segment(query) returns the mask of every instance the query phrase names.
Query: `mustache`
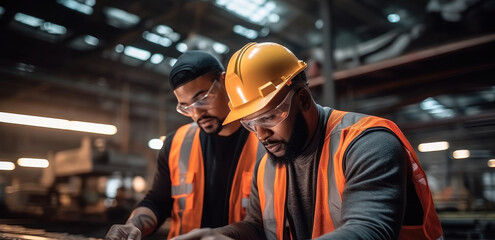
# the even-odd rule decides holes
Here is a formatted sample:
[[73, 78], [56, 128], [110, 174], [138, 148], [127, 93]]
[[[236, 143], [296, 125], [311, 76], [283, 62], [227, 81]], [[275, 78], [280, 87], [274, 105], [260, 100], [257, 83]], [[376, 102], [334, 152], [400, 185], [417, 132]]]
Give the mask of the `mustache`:
[[211, 116], [204, 116], [200, 118], [196, 121], [199, 122], [203, 120], [215, 119], [215, 117]]
[[282, 143], [282, 144], [286, 143], [284, 141], [270, 140], [265, 140], [260, 142], [265, 146], [272, 144], [277, 144]]

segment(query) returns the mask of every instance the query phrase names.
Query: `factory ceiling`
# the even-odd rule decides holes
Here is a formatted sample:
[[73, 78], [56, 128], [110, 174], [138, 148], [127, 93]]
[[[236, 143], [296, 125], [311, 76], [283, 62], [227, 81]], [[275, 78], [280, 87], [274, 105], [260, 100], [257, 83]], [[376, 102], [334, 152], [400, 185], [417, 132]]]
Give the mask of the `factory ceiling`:
[[[495, 149], [495, 34], [495, 2], [479, 0], [420, 0], [412, 1], [340, 0], [327, 1], [269, 0], [140, 0], [56, 0], [52, 1], [18, 0], [13, 1], [0, 1], [0, 111], [106, 123], [117, 125], [120, 132], [109, 140], [125, 152], [147, 147], [147, 140], [170, 132], [188, 120], [175, 112], [175, 99], [168, 84], [168, 74], [177, 57], [185, 50], [200, 49], [212, 52], [225, 64], [233, 53], [247, 43], [271, 41], [283, 44], [309, 63], [307, 73], [316, 96], [321, 99], [324, 81], [321, 65], [332, 64], [337, 106], [342, 109], [380, 115], [393, 119], [417, 141], [436, 138], [425, 134], [434, 130], [452, 139], [452, 131], [478, 148]], [[0, 141], [10, 141], [0, 147], [3, 157], [16, 156], [23, 151], [39, 152], [69, 148], [79, 143], [80, 136], [0, 123]], [[333, 59], [325, 61], [324, 48], [329, 41]], [[20, 146], [25, 142], [46, 145], [31, 149]], [[330, 36], [323, 35], [324, 29], [330, 29]], [[483, 141], [469, 141], [480, 137]]]

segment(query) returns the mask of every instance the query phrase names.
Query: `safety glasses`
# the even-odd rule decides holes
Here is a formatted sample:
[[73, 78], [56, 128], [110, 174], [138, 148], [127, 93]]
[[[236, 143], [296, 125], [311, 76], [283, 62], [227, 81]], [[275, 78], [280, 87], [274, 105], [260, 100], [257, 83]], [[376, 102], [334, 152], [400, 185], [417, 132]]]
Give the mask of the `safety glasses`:
[[241, 119], [240, 121], [243, 126], [250, 131], [256, 132], [256, 127], [271, 128], [277, 125], [288, 117], [290, 110], [292, 98], [294, 94], [294, 90], [291, 90], [281, 103], [275, 108], [253, 119]]
[[214, 80], [213, 83], [207, 93], [206, 93], [199, 99], [193, 103], [187, 106], [178, 104], [176, 108], [177, 112], [189, 117], [192, 115], [193, 109], [208, 109], [213, 102], [216, 98], [218, 94], [218, 90], [220, 89], [221, 85], [218, 80]]

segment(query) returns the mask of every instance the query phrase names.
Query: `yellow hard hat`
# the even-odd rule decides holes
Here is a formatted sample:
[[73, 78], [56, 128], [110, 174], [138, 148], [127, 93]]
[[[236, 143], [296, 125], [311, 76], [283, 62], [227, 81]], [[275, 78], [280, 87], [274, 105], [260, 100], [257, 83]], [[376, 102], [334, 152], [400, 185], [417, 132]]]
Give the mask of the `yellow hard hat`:
[[284, 86], [288, 86], [292, 84], [292, 78], [307, 67], [306, 63], [299, 59], [289, 50], [280, 44], [268, 42], [264, 43], [255, 43], [253, 42], [246, 45], [235, 53], [231, 58], [227, 67], [225, 85], [228, 96], [230, 100], [228, 105], [231, 111], [226, 118], [223, 124], [227, 124], [236, 120], [243, 118], [260, 110], [268, 104], [271, 100]]

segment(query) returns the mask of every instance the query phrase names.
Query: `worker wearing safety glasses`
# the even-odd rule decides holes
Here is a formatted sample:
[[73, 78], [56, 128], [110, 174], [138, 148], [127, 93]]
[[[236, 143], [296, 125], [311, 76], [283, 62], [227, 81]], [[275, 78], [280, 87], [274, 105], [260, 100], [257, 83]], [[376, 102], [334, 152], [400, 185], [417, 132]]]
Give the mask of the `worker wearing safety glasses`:
[[178, 102], [176, 109], [180, 114], [191, 118], [194, 122], [182, 126], [167, 136], [157, 160], [158, 164], [152, 188], [131, 215], [126, 224], [112, 226], [105, 239], [140, 239], [156, 230], [170, 216], [171, 222], [168, 238], [189, 232], [194, 228], [217, 227], [240, 221], [245, 217], [254, 166], [265, 154], [265, 150], [254, 134], [242, 127], [238, 120], [222, 126], [229, 112], [227, 95], [225, 91], [225, 72], [219, 61], [209, 53], [201, 51], [188, 51], [180, 56], [170, 72], [170, 83]]
[[383, 118], [338, 110], [316, 104], [308, 87], [304, 70], [307, 65], [286, 48], [276, 43], [250, 43], [235, 53], [230, 60], [226, 74], [226, 90], [230, 100], [229, 105], [231, 110], [225, 121], [226, 125], [239, 120], [245, 128], [256, 134], [268, 153], [255, 168], [247, 216], [243, 221], [219, 228], [195, 230], [176, 239], [352, 239], [442, 239], [442, 230], [425, 174], [409, 142], [394, 123]]

